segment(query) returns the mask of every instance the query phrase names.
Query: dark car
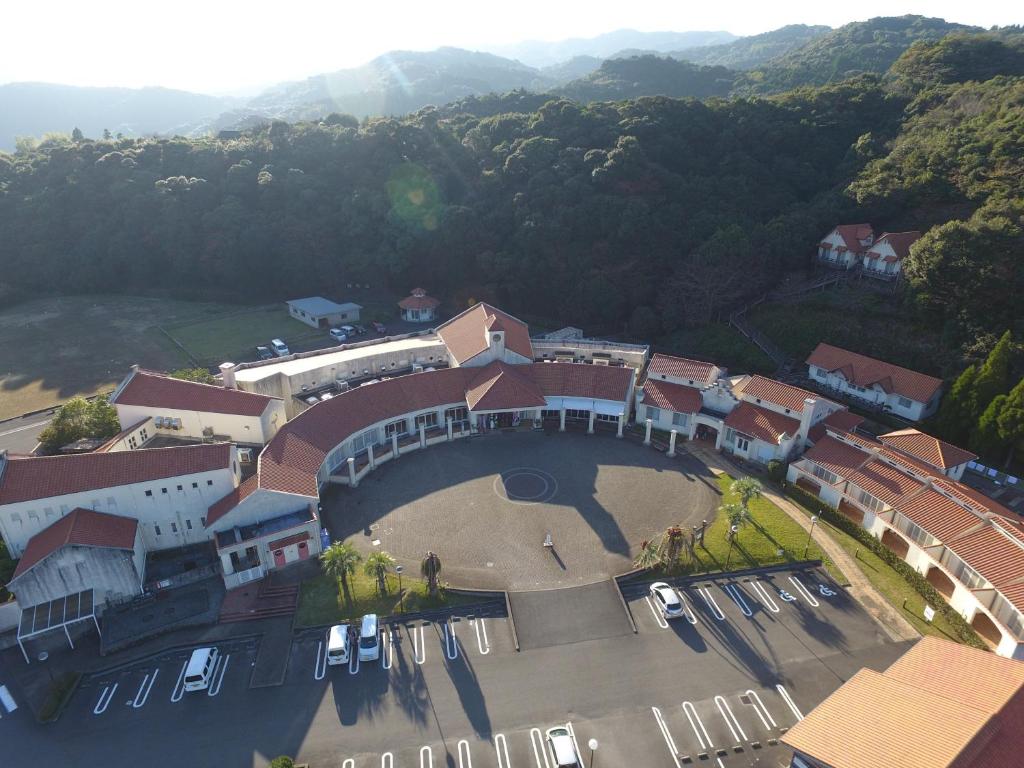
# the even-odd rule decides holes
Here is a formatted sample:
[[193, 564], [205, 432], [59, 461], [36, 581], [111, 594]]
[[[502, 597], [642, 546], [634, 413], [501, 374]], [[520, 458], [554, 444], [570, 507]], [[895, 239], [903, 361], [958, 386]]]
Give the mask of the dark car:
[[371, 324], [375, 332], [381, 334], [386, 334], [387, 330], [386, 326], [382, 323], [375, 321]]
[[256, 353], [259, 360], [265, 360], [272, 359], [274, 356], [270, 350], [267, 346], [256, 346]]
[[354, 326], [355, 333], [358, 335], [363, 335], [368, 332], [366, 327], [358, 324]]

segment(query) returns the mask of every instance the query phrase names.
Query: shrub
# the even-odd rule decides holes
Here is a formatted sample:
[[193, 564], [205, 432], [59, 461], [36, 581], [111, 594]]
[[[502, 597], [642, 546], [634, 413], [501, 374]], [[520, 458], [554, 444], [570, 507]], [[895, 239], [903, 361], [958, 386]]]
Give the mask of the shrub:
[[978, 648], [987, 650], [988, 646], [981, 640], [969, 624], [919, 572], [894, 553], [871, 533], [814, 495], [792, 484], [786, 484], [785, 494], [816, 514], [823, 520], [852, 537], [889, 565], [917, 592], [949, 622], [960, 642]]
[[785, 479], [788, 466], [781, 461], [774, 459], [767, 463], [767, 472], [769, 479], [776, 483], [780, 483]]
[[270, 768], [294, 768], [294, 762], [292, 758], [287, 756], [280, 756], [273, 759], [270, 764]]

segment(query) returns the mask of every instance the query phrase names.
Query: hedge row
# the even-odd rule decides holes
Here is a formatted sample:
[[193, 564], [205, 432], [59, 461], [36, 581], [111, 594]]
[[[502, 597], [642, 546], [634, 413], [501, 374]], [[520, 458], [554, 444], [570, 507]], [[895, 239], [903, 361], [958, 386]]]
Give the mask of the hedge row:
[[981, 640], [969, 624], [921, 574], [868, 531], [814, 495], [790, 483], [786, 483], [784, 490], [785, 494], [816, 513], [821, 518], [855, 539], [889, 565], [940, 614], [948, 621], [958, 640], [963, 643], [978, 648], [988, 650], [988, 646]]

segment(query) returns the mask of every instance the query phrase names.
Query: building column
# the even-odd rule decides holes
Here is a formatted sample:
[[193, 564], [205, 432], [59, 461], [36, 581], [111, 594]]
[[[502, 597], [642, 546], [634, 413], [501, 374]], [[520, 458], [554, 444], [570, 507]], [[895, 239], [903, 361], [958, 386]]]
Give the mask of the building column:
[[453, 439], [453, 421], [451, 417], [446, 418], [447, 435], [447, 439], [450, 443]]
[[588, 428], [587, 433], [590, 434], [594, 434], [595, 428], [595, 421], [596, 415], [595, 411], [591, 410], [589, 416]]
[[717, 451], [721, 451], [724, 437], [724, 433], [725, 429], [724, 424], [722, 427], [716, 430], [716, 437], [715, 448]]
[[645, 421], [645, 437], [643, 443], [646, 447], [651, 445], [651, 441], [652, 429], [653, 424], [651, 419], [648, 417]]
[[688, 421], [687, 440], [693, 441], [695, 438], [697, 426], [696, 418], [692, 414]]
[[559, 432], [565, 432], [566, 416], [566, 410], [564, 407], [560, 409], [560, 423]]
[[371, 470], [376, 469], [375, 459], [372, 445], [368, 445], [367, 448], [368, 463]]
[[347, 461], [350, 483], [351, 488], [357, 487], [358, 483], [356, 479], [355, 460], [353, 457], [349, 457]]
[[399, 457], [398, 433], [394, 431], [391, 436], [392, 452], [394, 457]]
[[230, 557], [230, 553], [221, 553], [220, 558], [222, 566], [222, 573], [225, 575], [229, 575], [233, 573], [233, 569]]
[[419, 433], [420, 447], [424, 449], [426, 445], [425, 430], [425, 424], [420, 422], [419, 429]]
[[676, 457], [675, 447], [678, 433], [676, 429], [672, 429], [670, 433], [670, 440], [669, 449], [666, 455], [670, 458]]
[[617, 424], [617, 429], [616, 438], [622, 438], [623, 436], [624, 423], [626, 418], [625, 411], [619, 418]]

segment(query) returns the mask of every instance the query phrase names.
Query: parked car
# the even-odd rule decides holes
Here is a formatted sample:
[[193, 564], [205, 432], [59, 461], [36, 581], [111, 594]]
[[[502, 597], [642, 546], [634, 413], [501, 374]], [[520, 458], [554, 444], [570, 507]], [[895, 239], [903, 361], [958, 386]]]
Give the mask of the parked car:
[[334, 340], [338, 342], [344, 342], [348, 340], [348, 335], [343, 328], [332, 328], [329, 332], [330, 337]]
[[366, 326], [356, 324], [354, 327], [357, 335], [364, 335], [368, 332]]
[[351, 325], [344, 325], [339, 328], [349, 337], [357, 336], [357, 331], [355, 327]]
[[327, 634], [327, 642], [328, 646], [327, 657], [326, 656], [328, 665], [340, 665], [349, 663], [351, 640], [349, 626], [343, 623], [331, 627]]
[[650, 593], [659, 608], [667, 619], [677, 618], [683, 615], [683, 607], [678, 595], [672, 587], [664, 582], [656, 582], [650, 585]]
[[581, 764], [575, 743], [569, 730], [565, 726], [560, 726], [549, 729], [546, 734], [554, 760], [554, 765], [558, 768], [578, 768]]
[[191, 654], [184, 676], [184, 691], [198, 691], [208, 689], [217, 665], [219, 653], [217, 647], [205, 647], [196, 649]]
[[372, 321], [372, 326], [375, 332], [381, 334], [387, 334], [387, 327], [382, 323], [376, 321]]
[[380, 647], [380, 641], [378, 629], [378, 619], [376, 614], [367, 614], [362, 617], [359, 639], [358, 650], [358, 659], [361, 661], [373, 661], [379, 659]]
[[274, 356], [269, 347], [265, 346], [256, 346], [256, 353], [259, 360], [265, 360], [272, 359]]
[[280, 339], [273, 339], [270, 343], [270, 347], [276, 356], [281, 357], [289, 355], [290, 351], [284, 341]]

